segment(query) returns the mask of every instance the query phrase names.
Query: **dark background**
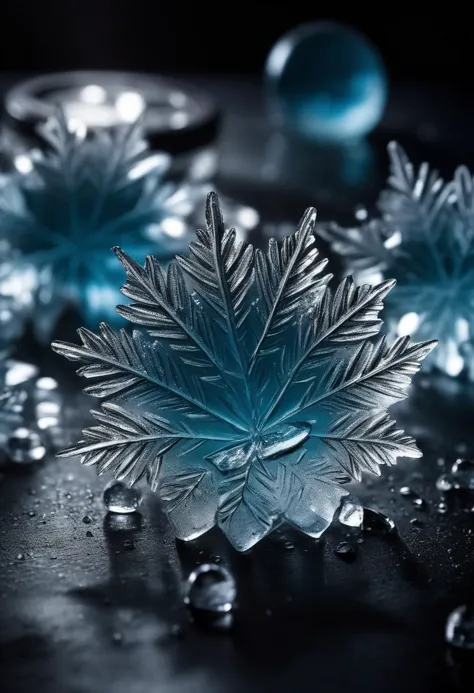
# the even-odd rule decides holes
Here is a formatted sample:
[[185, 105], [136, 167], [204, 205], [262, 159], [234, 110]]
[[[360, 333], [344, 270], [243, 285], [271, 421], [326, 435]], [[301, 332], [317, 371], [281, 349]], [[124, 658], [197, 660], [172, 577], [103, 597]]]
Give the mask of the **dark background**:
[[165, 72], [257, 74], [261, 72], [268, 51], [281, 34], [300, 23], [322, 19], [332, 19], [348, 23], [365, 33], [380, 49], [392, 78], [454, 81], [467, 90], [472, 86], [471, 25], [468, 12], [455, 3], [441, 13], [434, 6], [423, 10], [411, 5], [408, 9], [385, 3], [378, 5], [353, 3], [351, 9], [342, 9], [343, 3], [332, 2], [330, 11], [322, 12], [316, 3], [300, 0], [285, 2], [253, 2], [249, 0], [218, 2], [123, 0], [3, 0], [0, 4], [2, 18], [0, 32], [0, 70], [48, 70], [82, 68], [117, 68]]

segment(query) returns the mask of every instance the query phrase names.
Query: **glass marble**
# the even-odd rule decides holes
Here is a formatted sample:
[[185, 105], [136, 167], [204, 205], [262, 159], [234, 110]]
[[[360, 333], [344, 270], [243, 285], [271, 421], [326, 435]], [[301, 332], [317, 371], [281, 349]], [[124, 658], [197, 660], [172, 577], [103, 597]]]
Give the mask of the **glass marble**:
[[[383, 322], [377, 316], [393, 282], [357, 288], [349, 277], [333, 289], [314, 243], [315, 209], [308, 209], [294, 234], [279, 243], [271, 238], [267, 250], [257, 250], [225, 228], [217, 195], [210, 193], [207, 203], [205, 229], [198, 230], [187, 257], [178, 256], [164, 270], [153, 256], [142, 266], [117, 247], [116, 251], [128, 278], [122, 292], [132, 302], [118, 307], [119, 314], [142, 330], [118, 331], [103, 323], [97, 334], [83, 328], [79, 332], [81, 344], [53, 342], [53, 350], [82, 365], [78, 372], [89, 380], [85, 392], [106, 401], [93, 414], [98, 424], [83, 431], [83, 439], [60, 456], [81, 456], [82, 462], [132, 485], [143, 477], [158, 494], [176, 536], [189, 541], [218, 525], [236, 549], [245, 552], [285, 521], [315, 539], [325, 532], [348, 492], [344, 484], [367, 473], [379, 475], [381, 466], [394, 464], [398, 456], [420, 457], [415, 441], [396, 426], [386, 408], [405, 397], [411, 378], [435, 343], [414, 343], [405, 337], [389, 346], [378, 334]], [[354, 502], [344, 510], [341, 519], [351, 526], [360, 522], [360, 507]]]
[[271, 50], [266, 63], [265, 71], [270, 115], [276, 123], [306, 138], [313, 140], [340, 142], [363, 137], [377, 126], [383, 113], [388, 92], [387, 77], [382, 60], [374, 46], [362, 35], [348, 26], [331, 22], [319, 22], [301, 25], [282, 37]]

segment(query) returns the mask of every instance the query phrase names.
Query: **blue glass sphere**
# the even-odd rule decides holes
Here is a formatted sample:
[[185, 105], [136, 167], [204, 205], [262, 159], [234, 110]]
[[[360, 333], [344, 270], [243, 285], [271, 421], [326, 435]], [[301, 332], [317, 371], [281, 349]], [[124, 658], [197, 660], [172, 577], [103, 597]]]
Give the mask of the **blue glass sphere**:
[[318, 22], [303, 25], [286, 34], [278, 41], [269, 54], [265, 69], [270, 115], [277, 124], [306, 138], [323, 141], [343, 141], [362, 137], [370, 132], [380, 121], [387, 98], [387, 76], [379, 54], [366, 38], [351, 28], [340, 24], [329, 22]]

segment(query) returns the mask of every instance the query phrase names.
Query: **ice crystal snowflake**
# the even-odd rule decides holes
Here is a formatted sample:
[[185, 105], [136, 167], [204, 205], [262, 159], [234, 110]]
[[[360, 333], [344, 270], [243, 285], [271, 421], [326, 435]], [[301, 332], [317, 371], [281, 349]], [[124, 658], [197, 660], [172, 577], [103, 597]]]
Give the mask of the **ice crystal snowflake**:
[[123, 317], [143, 327], [132, 332], [114, 331], [103, 323], [99, 334], [80, 329], [81, 345], [56, 342], [52, 348], [72, 360], [84, 363], [78, 372], [95, 382], [84, 391], [106, 401], [94, 415], [99, 425], [84, 430], [84, 440], [61, 455], [80, 455], [84, 464], [97, 466], [98, 473], [109, 471], [132, 484], [145, 475], [152, 489], [158, 492], [177, 536], [187, 541], [218, 525], [238, 550], [247, 550], [285, 520], [315, 538], [327, 529], [346, 492], [344, 483], [368, 471], [379, 475], [379, 465], [395, 463], [397, 456], [419, 457], [414, 440], [396, 428], [385, 408], [405, 396], [412, 375], [419, 369], [419, 363], [431, 350], [434, 343], [413, 344], [406, 336], [389, 346], [384, 338], [374, 339], [382, 326], [378, 314], [392, 281], [357, 288], [349, 277], [334, 291], [327, 286], [331, 276], [323, 273], [326, 262], [319, 260], [313, 233], [316, 210], [308, 209], [294, 235], [278, 243], [272, 238], [265, 253], [235, 239], [235, 230], [225, 231], [217, 196], [211, 192], [206, 206], [207, 229], [198, 231], [187, 258], [177, 256], [165, 273], [153, 256], [142, 267], [120, 249], [115, 250], [126, 271], [127, 282], [121, 290], [133, 303], [117, 308]]
[[[150, 152], [141, 138], [139, 123], [109, 132], [89, 134], [82, 125], [69, 123], [61, 111], [44, 129], [43, 134], [49, 146], [47, 154], [20, 155], [15, 162], [19, 171], [3, 177], [0, 189], [0, 239], [8, 240], [22, 251], [23, 259], [14, 270], [21, 279], [23, 272], [29, 281], [21, 281], [35, 297], [35, 309], [32, 316], [40, 333], [47, 336], [65, 306], [72, 302], [81, 309], [87, 322], [112, 314], [118, 299], [118, 286], [120, 279], [115, 263], [110, 262], [110, 247], [118, 242], [128, 251], [143, 259], [151, 251], [160, 258], [171, 257], [188, 246], [189, 238], [183, 225], [179, 223], [182, 208], [188, 206], [182, 192], [163, 183], [163, 175], [169, 164], [169, 158], [166, 154]], [[35, 279], [30, 287], [32, 269]]]
[[458, 168], [452, 181], [446, 183], [424, 162], [417, 171], [402, 149], [394, 142], [388, 146], [391, 164], [387, 190], [381, 194], [378, 204], [381, 216], [355, 228], [342, 228], [336, 224], [320, 227], [320, 233], [344, 259], [347, 271], [362, 281], [380, 280], [384, 275], [397, 279], [397, 288], [388, 298], [384, 315], [388, 330], [395, 336], [402, 336], [408, 332], [420, 339], [439, 339], [439, 346], [426, 363], [456, 377], [463, 371], [474, 380], [474, 188], [472, 176], [465, 167]]

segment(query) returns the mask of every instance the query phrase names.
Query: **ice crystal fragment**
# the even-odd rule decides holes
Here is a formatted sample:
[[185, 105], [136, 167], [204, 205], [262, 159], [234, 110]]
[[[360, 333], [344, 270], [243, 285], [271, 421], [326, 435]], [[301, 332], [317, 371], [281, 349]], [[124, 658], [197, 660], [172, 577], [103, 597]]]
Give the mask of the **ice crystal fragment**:
[[364, 516], [364, 508], [357, 499], [352, 496], [347, 496], [343, 498], [339, 512], [338, 519], [340, 523], [346, 526], [358, 528], [362, 528]]
[[[114, 250], [126, 271], [126, 282], [122, 291], [132, 302], [117, 309], [129, 321], [142, 329], [116, 331], [103, 323], [98, 334], [81, 328], [79, 345], [55, 341], [54, 350], [81, 365], [78, 372], [90, 381], [85, 392], [105, 401], [94, 414], [98, 425], [85, 430], [83, 440], [60, 455], [80, 455], [83, 462], [132, 485], [144, 476], [160, 497], [177, 538], [191, 540], [217, 524], [237, 549], [245, 552], [284, 521], [317, 539], [328, 528], [342, 500], [350, 495], [343, 484], [367, 472], [379, 475], [381, 465], [394, 465], [398, 456], [420, 457], [415, 441], [398, 429], [385, 409], [405, 396], [412, 376], [435, 343], [414, 344], [406, 336], [391, 343], [377, 336], [382, 323], [377, 315], [393, 282], [357, 287], [348, 277], [334, 290], [328, 287], [330, 275], [323, 273], [326, 263], [319, 259], [314, 237], [315, 209], [307, 210], [294, 235], [278, 243], [271, 239], [265, 253], [237, 240], [234, 229], [226, 232], [216, 194], [210, 193], [207, 204], [207, 226], [190, 245], [190, 256], [175, 258], [165, 271], [153, 256], [142, 266], [121, 250]], [[348, 524], [359, 523], [357, 505]]]
[[21, 255], [12, 265], [11, 275], [2, 281], [13, 294], [21, 293], [26, 303], [33, 304], [31, 315], [40, 336], [47, 338], [64, 307], [72, 304], [80, 309], [87, 321], [95, 323], [100, 316], [113, 316], [117, 301], [120, 276], [109, 252], [111, 246], [118, 243], [134, 256], [143, 258], [151, 252], [162, 258], [169, 258], [188, 247], [189, 235], [186, 225], [181, 223], [182, 211], [191, 204], [185, 192], [189, 187], [177, 190], [162, 181], [169, 164], [169, 155], [150, 152], [141, 136], [140, 121], [116, 130], [91, 133], [86, 133], [83, 128], [74, 128], [60, 110], [57, 116], [47, 123], [43, 132], [49, 150], [44, 154], [37, 152], [23, 157], [30, 164], [3, 178], [0, 188], [0, 240], [21, 249]]
[[445, 182], [425, 162], [417, 169], [409, 160], [400, 146], [393, 142], [389, 144], [390, 172], [387, 189], [382, 192], [378, 202], [380, 216], [353, 228], [343, 228], [335, 224], [319, 226], [319, 232], [343, 258], [348, 273], [354, 275], [356, 280], [373, 282], [387, 276], [397, 279], [397, 289], [388, 297], [384, 317], [387, 329], [393, 336], [402, 336], [408, 333], [419, 339], [439, 339], [439, 346], [426, 363], [454, 377], [462, 373], [474, 380], [474, 188], [472, 174], [463, 166], [458, 168], [452, 181]]

